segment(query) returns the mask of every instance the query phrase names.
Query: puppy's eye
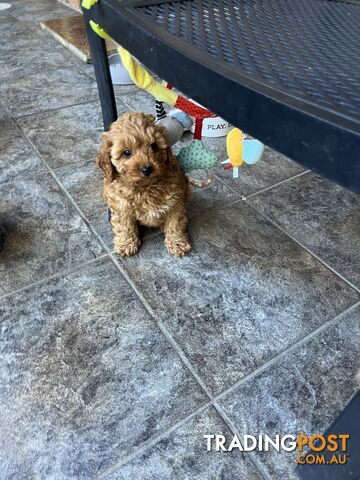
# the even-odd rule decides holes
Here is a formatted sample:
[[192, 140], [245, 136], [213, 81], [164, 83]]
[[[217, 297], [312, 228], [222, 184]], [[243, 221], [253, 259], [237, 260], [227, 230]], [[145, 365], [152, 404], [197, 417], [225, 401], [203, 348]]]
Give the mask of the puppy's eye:
[[123, 152], [123, 156], [127, 158], [131, 157], [131, 152], [130, 150], [126, 150]]
[[152, 143], [151, 146], [151, 148], [154, 152], [158, 150], [158, 147], [156, 143]]

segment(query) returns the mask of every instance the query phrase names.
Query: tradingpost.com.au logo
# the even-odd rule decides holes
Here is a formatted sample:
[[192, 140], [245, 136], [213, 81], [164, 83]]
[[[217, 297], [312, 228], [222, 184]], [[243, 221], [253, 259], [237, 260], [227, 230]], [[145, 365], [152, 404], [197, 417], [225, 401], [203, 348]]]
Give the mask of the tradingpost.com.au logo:
[[[277, 435], [270, 437], [264, 433], [256, 436], [250, 435], [234, 436], [230, 439], [226, 439], [225, 435], [204, 435], [207, 451], [228, 452], [236, 451], [247, 452], [256, 451], [267, 452], [272, 449], [278, 452], [284, 451], [288, 452], [298, 451], [297, 464], [345, 464], [348, 457], [346, 453], [350, 436], [347, 434], [331, 434], [327, 436], [317, 434], [309, 436], [303, 434], [297, 435]], [[330, 456], [324, 452], [327, 452], [334, 452]], [[312, 450], [309, 453], [308, 449]]]

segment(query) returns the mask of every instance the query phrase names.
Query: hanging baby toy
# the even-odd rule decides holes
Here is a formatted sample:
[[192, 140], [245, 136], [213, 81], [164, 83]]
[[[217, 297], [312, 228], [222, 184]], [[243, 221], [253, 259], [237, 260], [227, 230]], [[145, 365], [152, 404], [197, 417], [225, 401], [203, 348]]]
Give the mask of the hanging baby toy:
[[[206, 150], [199, 138], [197, 133], [194, 133], [194, 139], [190, 145], [182, 148], [176, 153], [177, 160], [182, 169], [188, 176], [191, 183], [196, 186], [201, 187], [208, 185], [214, 180], [208, 171], [218, 163], [218, 159], [215, 154]], [[162, 102], [156, 99], [156, 114], [157, 118], [156, 123], [163, 125], [165, 128], [165, 135], [170, 146], [175, 145], [182, 137], [184, 132], [192, 127], [193, 121], [191, 117], [183, 111], [178, 109], [173, 110], [167, 115]], [[189, 175], [189, 171], [202, 170], [206, 172], [206, 179], [202, 180]], [[195, 117], [195, 132], [197, 131], [198, 125], [198, 121]], [[166, 88], [171, 88], [168, 84]]]
[[[206, 174], [206, 180], [200, 180], [190, 177], [190, 182], [199, 187], [203, 187], [212, 183], [213, 177], [209, 171], [218, 164], [219, 160], [216, 154], [206, 149], [201, 140], [203, 123], [204, 119], [217, 117], [215, 114], [174, 92], [169, 85], [165, 86], [155, 80], [123, 47], [119, 46], [118, 51], [123, 65], [126, 69], [135, 85], [151, 94], [156, 100], [157, 122], [164, 125], [169, 146], [173, 146], [182, 136], [185, 130], [189, 130], [194, 120], [194, 141], [188, 146], [182, 147], [176, 155], [179, 164], [185, 173], [197, 170], [204, 170]], [[234, 178], [238, 177], [238, 169], [245, 164], [254, 164], [261, 158], [264, 147], [262, 143], [257, 140], [249, 139], [238, 129], [233, 129], [227, 134], [227, 150], [229, 158], [225, 163], [230, 163], [225, 169], [232, 169]], [[90, 22], [92, 29], [105, 40], [110, 38], [102, 28], [91, 20]], [[164, 103], [177, 109], [167, 116], [163, 105]], [[83, 7], [90, 8], [94, 0], [83, 0]]]
[[264, 150], [264, 146], [260, 141], [246, 137], [240, 129], [234, 128], [228, 133], [226, 141], [227, 151], [229, 159], [222, 162], [222, 164], [231, 164], [225, 167], [225, 170], [233, 168], [233, 178], [238, 178], [238, 170], [244, 163], [249, 165], [254, 164], [261, 158]]
[[[187, 173], [193, 170], [209, 170], [219, 163], [218, 157], [204, 147], [201, 138], [203, 119], [217, 116], [191, 101], [177, 94], [172, 90], [155, 81], [145, 69], [137, 63], [130, 53], [120, 46], [118, 51], [124, 67], [128, 70], [130, 77], [137, 86], [145, 90], [156, 98], [157, 122], [162, 123], [168, 131], [167, 135], [170, 146], [179, 141], [184, 131], [190, 128], [189, 117], [181, 114], [186, 114], [194, 118], [195, 123], [194, 140], [189, 146], [181, 148], [176, 157], [182, 169]], [[264, 148], [263, 144], [257, 140], [246, 138], [239, 129], [233, 129], [227, 135], [227, 148], [229, 160], [225, 162], [230, 164], [226, 169], [232, 168], [234, 178], [238, 178], [238, 169], [244, 164], [254, 164], [261, 158]], [[212, 182], [212, 177], [209, 173], [205, 182], [198, 181], [190, 177], [193, 184], [201, 187]], [[163, 107], [164, 102], [179, 109], [167, 117]]]

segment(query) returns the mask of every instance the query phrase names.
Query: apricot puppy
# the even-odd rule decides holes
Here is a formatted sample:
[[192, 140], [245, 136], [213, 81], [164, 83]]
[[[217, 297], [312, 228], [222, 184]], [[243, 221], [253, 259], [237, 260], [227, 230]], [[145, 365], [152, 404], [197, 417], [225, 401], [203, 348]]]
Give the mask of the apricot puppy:
[[129, 112], [120, 117], [111, 126], [110, 131], [103, 134], [103, 143], [97, 157], [97, 165], [102, 169], [104, 176], [104, 197], [111, 211], [111, 222], [113, 230], [115, 251], [122, 256], [128, 256], [137, 253], [140, 243], [138, 224], [150, 227], [160, 227], [165, 235], [165, 244], [169, 253], [176, 256], [186, 255], [191, 250], [187, 230], [186, 202], [189, 196], [189, 186], [188, 181], [167, 144], [163, 127], [154, 124], [155, 118], [151, 115]]

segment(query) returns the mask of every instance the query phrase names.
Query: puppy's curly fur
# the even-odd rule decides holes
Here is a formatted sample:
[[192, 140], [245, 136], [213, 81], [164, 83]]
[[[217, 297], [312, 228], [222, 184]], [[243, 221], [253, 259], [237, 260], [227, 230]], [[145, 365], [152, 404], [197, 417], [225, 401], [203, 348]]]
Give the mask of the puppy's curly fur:
[[104, 172], [104, 197], [111, 211], [111, 220], [114, 236], [114, 246], [117, 253], [123, 256], [133, 255], [138, 251], [140, 243], [138, 223], [149, 227], [159, 227], [164, 231], [166, 248], [170, 254], [178, 256], [186, 255], [190, 249], [187, 229], [186, 202], [189, 196], [189, 187], [187, 178], [179, 167], [175, 158], [167, 144], [163, 127], [154, 124], [155, 117], [142, 113], [126, 113], [111, 125], [110, 131], [103, 134], [103, 143], [97, 157], [97, 164]]

